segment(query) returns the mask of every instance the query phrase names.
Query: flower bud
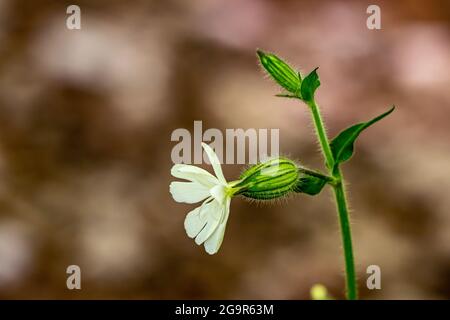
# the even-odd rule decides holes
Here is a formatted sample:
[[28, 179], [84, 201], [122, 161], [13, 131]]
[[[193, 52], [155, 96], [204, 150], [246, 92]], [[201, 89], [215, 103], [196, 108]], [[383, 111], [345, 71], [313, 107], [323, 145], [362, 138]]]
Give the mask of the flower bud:
[[294, 94], [298, 94], [301, 86], [301, 81], [299, 73], [295, 72], [291, 67], [282, 60], [275, 55], [271, 54], [267, 54], [258, 49], [257, 53], [259, 57], [262, 66], [273, 79], [281, 86], [288, 91]]
[[243, 172], [239, 179], [232, 187], [237, 192], [234, 194], [239, 194], [249, 198], [261, 200], [267, 200], [282, 197], [294, 189], [299, 179], [299, 172], [296, 164], [294, 161], [284, 158], [276, 158], [253, 166]]

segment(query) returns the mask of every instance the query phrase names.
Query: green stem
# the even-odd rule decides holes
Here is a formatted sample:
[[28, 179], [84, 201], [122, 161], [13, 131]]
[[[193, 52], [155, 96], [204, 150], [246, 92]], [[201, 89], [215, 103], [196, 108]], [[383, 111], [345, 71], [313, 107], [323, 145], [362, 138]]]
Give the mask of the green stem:
[[337, 207], [339, 216], [343, 248], [345, 259], [346, 281], [347, 300], [357, 300], [357, 284], [353, 251], [351, 229], [347, 204], [343, 180], [343, 177], [339, 168], [336, 168], [333, 176], [339, 181], [333, 188], [334, 190]]
[[320, 112], [319, 107], [314, 100], [308, 103], [309, 108], [310, 107], [312, 114], [317, 135], [326, 161], [326, 165], [328, 169], [333, 168], [334, 162], [333, 156], [325, 129], [322, 118]]
[[298, 166], [298, 171], [305, 174], [322, 179], [333, 186], [337, 184], [337, 181], [334, 177], [326, 175], [316, 171], [308, 169], [304, 167]]
[[314, 123], [318, 138], [326, 161], [326, 165], [335, 182], [333, 186], [340, 224], [345, 261], [346, 281], [346, 293], [348, 301], [357, 299], [357, 285], [351, 233], [349, 214], [347, 207], [347, 203], [345, 195], [344, 184], [344, 180], [339, 167], [334, 163], [334, 159], [319, 108], [314, 100], [307, 103], [311, 110]]

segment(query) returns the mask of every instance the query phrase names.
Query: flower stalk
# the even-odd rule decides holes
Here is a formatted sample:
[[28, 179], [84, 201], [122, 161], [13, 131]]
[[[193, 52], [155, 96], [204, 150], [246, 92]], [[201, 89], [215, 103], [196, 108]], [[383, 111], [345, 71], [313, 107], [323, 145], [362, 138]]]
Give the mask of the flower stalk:
[[355, 300], [358, 298], [357, 283], [353, 250], [351, 229], [344, 186], [343, 177], [339, 168], [336, 168], [334, 175], [340, 182], [333, 187], [339, 217], [343, 248], [345, 261], [346, 281], [346, 292], [348, 300]]
[[303, 173], [303, 174], [318, 178], [333, 186], [337, 183], [337, 181], [334, 177], [330, 176], [327, 175], [314, 170], [308, 169], [304, 167], [300, 166], [297, 167], [297, 168], [299, 172]]
[[327, 168], [333, 168], [334, 162], [333, 156], [322, 118], [319, 107], [315, 101], [316, 100], [312, 100], [312, 101], [307, 103], [311, 111], [312, 117], [313, 117], [313, 121], [317, 135], [325, 160]]

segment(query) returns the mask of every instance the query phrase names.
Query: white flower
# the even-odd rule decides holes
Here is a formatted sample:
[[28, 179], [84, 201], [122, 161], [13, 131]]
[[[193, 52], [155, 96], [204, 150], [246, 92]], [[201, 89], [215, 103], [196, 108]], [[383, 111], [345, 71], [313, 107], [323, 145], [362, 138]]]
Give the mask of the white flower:
[[230, 209], [230, 202], [233, 195], [233, 188], [227, 182], [224, 177], [218, 157], [211, 148], [207, 144], [201, 143], [208, 157], [216, 176], [214, 176], [205, 170], [196, 166], [181, 164], [177, 164], [172, 167], [171, 173], [174, 177], [182, 179], [189, 180], [189, 182], [172, 182], [170, 185], [170, 191], [175, 201], [183, 203], [195, 203], [203, 201], [202, 205], [189, 212], [185, 219], [184, 225], [188, 236], [191, 238], [195, 238], [195, 242], [199, 245], [203, 244], [207, 253], [212, 254], [217, 253], [222, 243]]

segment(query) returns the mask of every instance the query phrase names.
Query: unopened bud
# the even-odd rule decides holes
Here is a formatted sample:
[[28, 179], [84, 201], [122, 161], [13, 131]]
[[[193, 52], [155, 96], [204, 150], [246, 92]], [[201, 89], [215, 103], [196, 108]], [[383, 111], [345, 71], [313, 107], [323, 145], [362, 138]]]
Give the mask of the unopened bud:
[[236, 193], [252, 199], [265, 200], [273, 199], [285, 196], [289, 192], [293, 191], [299, 179], [299, 173], [297, 165], [294, 161], [284, 158], [276, 158], [253, 166], [248, 169], [240, 175], [240, 180], [235, 183], [232, 188], [236, 190]]
[[261, 64], [268, 74], [281, 86], [288, 91], [294, 94], [299, 94], [301, 84], [300, 73], [296, 72], [287, 64], [282, 60], [275, 55], [262, 52], [261, 50], [258, 50], [257, 53], [259, 57]]

